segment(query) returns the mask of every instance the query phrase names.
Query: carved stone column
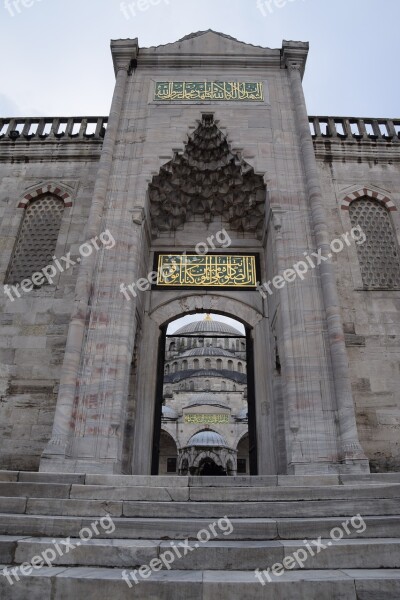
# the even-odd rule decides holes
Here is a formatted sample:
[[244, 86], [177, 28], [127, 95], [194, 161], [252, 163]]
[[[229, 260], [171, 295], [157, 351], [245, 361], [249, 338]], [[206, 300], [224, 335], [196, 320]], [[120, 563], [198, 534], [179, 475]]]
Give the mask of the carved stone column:
[[[334, 270], [332, 264], [324, 262], [319, 266], [320, 272], [323, 301], [325, 309], [332, 368], [334, 379], [341, 453], [340, 460], [350, 468], [354, 468], [369, 471], [369, 465], [359, 442], [349, 372], [349, 367]], [[302, 158], [315, 238], [317, 248], [321, 249], [323, 255], [327, 256], [330, 252], [330, 241], [317, 164], [315, 156], [302, 84], [302, 69], [304, 65], [304, 58], [294, 43], [284, 41], [283, 50], [283, 66], [287, 67], [296, 118]]]
[[[68, 333], [52, 435], [51, 439], [43, 453], [40, 470], [74, 470], [73, 465], [69, 466], [64, 463], [70, 453], [71, 439], [74, 434], [77, 418], [77, 387], [85, 359], [83, 355], [84, 343], [92, 312], [93, 279], [100, 253], [94, 252], [81, 263], [76, 286], [74, 307]], [[137, 55], [138, 47], [137, 39], [133, 40], [120, 40], [113, 42], [111, 46], [114, 62], [116, 81], [108, 123], [101, 156], [85, 236], [87, 240], [100, 234], [104, 225], [103, 219], [106, 204], [108, 187], [119, 126], [122, 106], [128, 78]]]

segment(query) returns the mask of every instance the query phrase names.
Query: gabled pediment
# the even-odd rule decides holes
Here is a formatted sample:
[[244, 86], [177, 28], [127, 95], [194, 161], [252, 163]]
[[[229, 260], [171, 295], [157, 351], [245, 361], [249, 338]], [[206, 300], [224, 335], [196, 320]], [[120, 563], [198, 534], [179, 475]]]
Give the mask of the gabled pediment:
[[[264, 56], [266, 51], [271, 52], [270, 49], [242, 42], [228, 35], [210, 30], [192, 33], [175, 42], [164, 45], [142, 49], [145, 53], [170, 54], [178, 53], [196, 55], [210, 54], [215, 55], [222, 54], [257, 55]], [[273, 51], [279, 53], [279, 49]]]

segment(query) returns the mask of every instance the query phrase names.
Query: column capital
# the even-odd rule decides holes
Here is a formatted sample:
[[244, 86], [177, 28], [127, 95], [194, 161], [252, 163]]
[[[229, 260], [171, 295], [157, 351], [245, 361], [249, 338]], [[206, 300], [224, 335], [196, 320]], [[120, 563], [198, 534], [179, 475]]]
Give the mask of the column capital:
[[134, 38], [136, 39], [111, 40], [111, 51], [113, 59], [114, 69], [116, 75], [121, 70], [129, 71], [131, 63], [131, 61], [137, 59], [139, 49], [138, 42], [138, 38]]
[[291, 69], [289, 70], [299, 71], [302, 78], [304, 75], [305, 69], [309, 48], [309, 42], [304, 42], [288, 41], [284, 40], [282, 44], [281, 55], [281, 68]]

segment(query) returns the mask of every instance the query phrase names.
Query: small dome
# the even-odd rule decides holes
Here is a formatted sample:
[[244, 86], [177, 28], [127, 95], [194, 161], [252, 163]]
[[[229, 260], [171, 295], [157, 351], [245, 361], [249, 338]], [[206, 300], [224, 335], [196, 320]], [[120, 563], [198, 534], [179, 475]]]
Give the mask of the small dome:
[[182, 327], [175, 332], [172, 336], [187, 335], [195, 335], [199, 336], [203, 335], [214, 336], [228, 335], [232, 336], [243, 337], [243, 335], [240, 331], [225, 323], [207, 318], [205, 320], [192, 322]]
[[178, 419], [179, 416], [177, 412], [169, 406], [163, 405], [162, 408], [162, 417], [166, 419], [174, 420]]
[[248, 418], [248, 409], [246, 408], [244, 408], [237, 413], [236, 418], [236, 419], [240, 420], [244, 420]]
[[184, 408], [187, 408], [195, 406], [202, 406], [206, 405], [213, 406], [217, 406], [223, 408], [230, 409], [229, 405], [220, 398], [220, 396], [215, 395], [211, 394], [201, 393], [192, 397], [190, 400], [185, 406]]
[[180, 358], [195, 356], [220, 356], [232, 358], [236, 358], [235, 354], [226, 350], [210, 346], [209, 347], [195, 348], [186, 351], [179, 355], [179, 359]]
[[228, 447], [226, 440], [219, 434], [211, 430], [205, 430], [198, 433], [191, 437], [187, 445], [190, 446], [197, 446], [220, 447]]

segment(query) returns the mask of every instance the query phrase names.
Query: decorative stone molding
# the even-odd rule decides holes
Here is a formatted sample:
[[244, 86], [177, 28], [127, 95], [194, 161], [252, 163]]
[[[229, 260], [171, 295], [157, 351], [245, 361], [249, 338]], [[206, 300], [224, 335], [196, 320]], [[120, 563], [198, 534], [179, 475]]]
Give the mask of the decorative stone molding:
[[133, 64], [137, 59], [138, 53], [138, 38], [133, 39], [117, 40], [112, 40], [111, 45], [111, 49], [113, 60], [115, 75], [121, 70], [126, 71], [129, 75], [132, 72]]
[[344, 198], [341, 202], [341, 210], [349, 210], [351, 202], [357, 199], [362, 199], [360, 198], [367, 197], [376, 200], [384, 204], [388, 211], [397, 211], [397, 208], [391, 199], [384, 195], [377, 192], [364, 187], [350, 194]]
[[265, 218], [266, 187], [262, 176], [255, 174], [254, 169], [237, 154], [232, 153], [225, 135], [218, 129], [212, 114], [205, 114], [198, 127], [190, 137], [183, 153], [176, 153], [173, 159], [161, 167], [160, 174], [154, 177], [149, 187], [150, 207], [153, 235], [157, 236], [159, 232], [176, 230], [182, 227], [188, 221], [195, 221], [201, 219], [207, 224], [213, 221], [214, 217], [221, 216], [233, 230], [249, 233], [255, 233], [259, 238], [262, 234]]
[[46, 184], [40, 185], [36, 188], [25, 194], [23, 198], [19, 203], [18, 208], [26, 209], [29, 203], [30, 202], [35, 200], [41, 196], [47, 194], [52, 194], [56, 196], [64, 202], [65, 208], [72, 207], [72, 198], [70, 194], [66, 190], [64, 187], [53, 183]]
[[131, 211], [133, 223], [134, 223], [140, 226], [145, 220], [145, 212], [143, 207], [139, 206], [135, 206]]

